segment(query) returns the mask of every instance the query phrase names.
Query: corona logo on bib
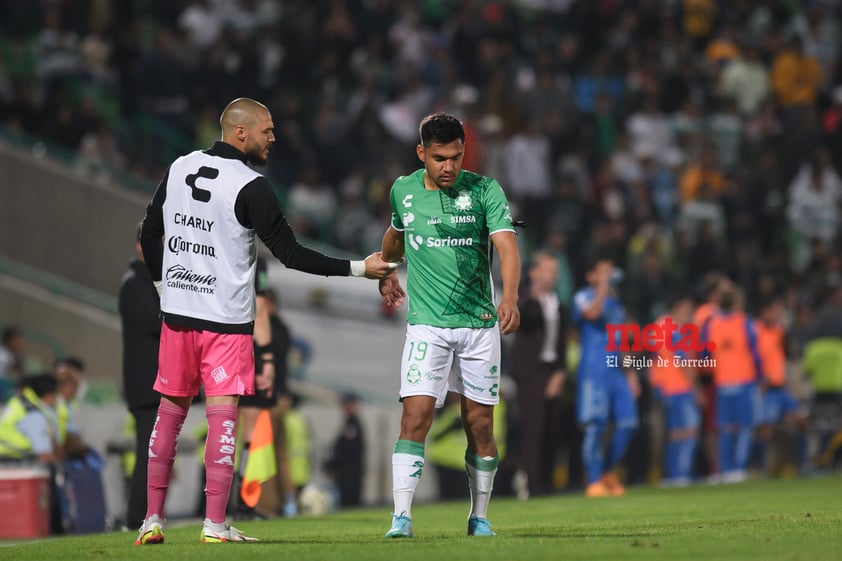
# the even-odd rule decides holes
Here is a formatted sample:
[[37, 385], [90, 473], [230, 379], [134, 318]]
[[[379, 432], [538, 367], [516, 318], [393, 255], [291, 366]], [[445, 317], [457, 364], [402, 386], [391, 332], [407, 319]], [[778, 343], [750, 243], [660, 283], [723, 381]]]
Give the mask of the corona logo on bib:
[[[662, 323], [651, 323], [642, 326], [638, 324], [606, 324], [607, 338], [606, 351], [612, 353], [623, 352], [646, 353], [656, 353], [658, 362], [665, 360], [660, 351], [668, 351], [674, 366], [685, 367], [708, 367], [715, 366], [715, 358], [687, 358], [716, 351], [716, 343], [712, 341], [703, 341], [698, 325], [692, 324], [677, 324], [670, 318], [665, 318]], [[639, 368], [653, 366], [653, 360], [647, 357], [637, 358], [625, 356], [621, 366]], [[606, 365], [611, 366], [620, 366], [616, 354], [606, 356]]]

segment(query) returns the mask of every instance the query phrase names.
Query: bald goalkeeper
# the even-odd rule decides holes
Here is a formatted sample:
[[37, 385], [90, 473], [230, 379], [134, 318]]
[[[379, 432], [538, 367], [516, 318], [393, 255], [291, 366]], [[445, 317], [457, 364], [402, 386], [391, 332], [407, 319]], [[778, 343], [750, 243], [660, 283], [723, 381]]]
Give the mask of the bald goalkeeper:
[[135, 544], [140, 545], [164, 543], [164, 506], [176, 452], [176, 442], [194, 395], [204, 386], [208, 429], [205, 457], [206, 475], [206, 513], [200, 539], [204, 543], [256, 541], [226, 523], [226, 510], [233, 478], [238, 396], [254, 394], [255, 374], [253, 339], [255, 308], [256, 235], [285, 266], [312, 274], [330, 276], [352, 276], [382, 279], [394, 274], [394, 265], [384, 262], [376, 252], [361, 262], [329, 257], [299, 244], [265, 178], [247, 164], [264, 165], [275, 139], [270, 110], [254, 100], [243, 98], [231, 101], [219, 118], [223, 137], [208, 150], [192, 152], [173, 161], [147, 208], [140, 238], [144, 257], [160, 296], [163, 321], [160, 343], [159, 369], [154, 389], [162, 395], [156, 422], [150, 441], [147, 490], [148, 509]]

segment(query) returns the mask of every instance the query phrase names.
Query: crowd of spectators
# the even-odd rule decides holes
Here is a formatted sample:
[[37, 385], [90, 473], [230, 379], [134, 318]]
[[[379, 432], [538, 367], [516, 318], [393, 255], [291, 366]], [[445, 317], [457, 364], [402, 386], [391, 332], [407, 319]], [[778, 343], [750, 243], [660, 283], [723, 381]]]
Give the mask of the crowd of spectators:
[[273, 113], [277, 138], [266, 171], [296, 232], [361, 254], [378, 247], [389, 210], [387, 193], [393, 179], [419, 167], [414, 155], [419, 117], [437, 109], [452, 112], [464, 119], [468, 136], [464, 167], [501, 179], [516, 216], [530, 224], [521, 236], [526, 254], [542, 246], [562, 257], [561, 294], [567, 299], [581, 280], [582, 264], [589, 255], [608, 248], [625, 270], [624, 297], [631, 316], [646, 324], [664, 310], [669, 293], [692, 290], [707, 271], [721, 270], [746, 289], [751, 311], [769, 294], [784, 291], [793, 307], [815, 307], [829, 287], [842, 283], [842, 257], [839, 253], [842, 147], [841, 1], [837, 0], [429, 0], [422, 2], [382, 0], [78, 0], [0, 1], [0, 125], [5, 133], [28, 132], [75, 151], [84, 163], [130, 168], [154, 185], [170, 155], [158, 153], [160, 142], [138, 130], [138, 116], [189, 139], [188, 149], [210, 145], [217, 133], [219, 110], [234, 97], [249, 96], [264, 101]]

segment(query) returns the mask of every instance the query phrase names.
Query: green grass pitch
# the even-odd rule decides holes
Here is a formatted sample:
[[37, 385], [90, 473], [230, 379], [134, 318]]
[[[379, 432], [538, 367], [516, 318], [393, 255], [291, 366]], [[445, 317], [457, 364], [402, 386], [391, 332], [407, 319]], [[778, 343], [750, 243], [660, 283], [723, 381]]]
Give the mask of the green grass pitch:
[[207, 545], [198, 544], [199, 524], [172, 525], [166, 529], [166, 544], [140, 547], [134, 546], [135, 532], [54, 538], [30, 542], [0, 542], [0, 560], [73, 560], [96, 561], [158, 559], [184, 561], [329, 560], [438, 561], [461, 560], [655, 560], [795, 560], [814, 561], [842, 559], [842, 476], [830, 476], [812, 479], [755, 481], [736, 485], [702, 486], [680, 489], [632, 488], [625, 498], [591, 499], [570, 495], [544, 497], [523, 502], [505, 498], [493, 499], [489, 515], [498, 534], [492, 538], [466, 538], [467, 502], [421, 505], [412, 509], [416, 538], [409, 540], [386, 540], [382, 537], [390, 524], [389, 507], [361, 509], [324, 516], [237, 523], [238, 527], [263, 541], [252, 544], [235, 543]]

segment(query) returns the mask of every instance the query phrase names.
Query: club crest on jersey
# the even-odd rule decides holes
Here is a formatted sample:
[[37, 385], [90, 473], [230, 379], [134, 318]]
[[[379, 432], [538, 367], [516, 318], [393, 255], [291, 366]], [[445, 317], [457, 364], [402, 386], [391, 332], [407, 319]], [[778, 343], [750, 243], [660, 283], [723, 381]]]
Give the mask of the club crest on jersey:
[[472, 209], [472, 201], [469, 192], [464, 190], [460, 191], [454, 203], [457, 210], [462, 211], [466, 211]]
[[407, 382], [412, 385], [417, 385], [421, 380], [421, 371], [418, 365], [414, 364], [410, 366], [407, 375]]

